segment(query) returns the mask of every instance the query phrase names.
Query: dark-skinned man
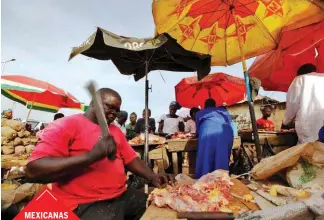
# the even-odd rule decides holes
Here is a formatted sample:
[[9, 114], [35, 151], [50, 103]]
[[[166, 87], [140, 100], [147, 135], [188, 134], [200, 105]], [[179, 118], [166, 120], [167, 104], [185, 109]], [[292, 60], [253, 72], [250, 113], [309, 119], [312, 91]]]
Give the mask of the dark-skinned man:
[[116, 120], [114, 122], [115, 125], [120, 128], [124, 135], [126, 136], [127, 132], [125, 124], [127, 120], [128, 116], [128, 113], [125, 111], [121, 111], [119, 112], [118, 112], [116, 116]]
[[[53, 194], [59, 197], [69, 209], [74, 211], [81, 219], [139, 219], [145, 211], [146, 197], [144, 193], [131, 188], [126, 188], [126, 176], [124, 170], [124, 166], [133, 173], [145, 178], [155, 186], [160, 187], [168, 183], [174, 183], [174, 178], [170, 175], [157, 175], [150, 169], [137, 157], [135, 152], [129, 145], [122, 131], [113, 123], [120, 108], [122, 101], [120, 96], [116, 91], [106, 88], [102, 88], [98, 92], [101, 96], [105, 114], [109, 127], [111, 136], [105, 137], [101, 137], [101, 132], [95, 114], [95, 107], [91, 103], [88, 111], [84, 114], [78, 114], [66, 117], [53, 122], [45, 128], [42, 139], [35, 148], [29, 160], [27, 167], [27, 177], [30, 181], [44, 183], [52, 183]], [[107, 152], [110, 152], [109, 158], [116, 156], [114, 160], [107, 159]]]
[[274, 123], [270, 120], [269, 121], [269, 117], [271, 117], [272, 111], [272, 109], [270, 105], [266, 105], [266, 106], [261, 107], [262, 117], [256, 121], [256, 122], [258, 129], [264, 130], [267, 131], [274, 131], [275, 127]]

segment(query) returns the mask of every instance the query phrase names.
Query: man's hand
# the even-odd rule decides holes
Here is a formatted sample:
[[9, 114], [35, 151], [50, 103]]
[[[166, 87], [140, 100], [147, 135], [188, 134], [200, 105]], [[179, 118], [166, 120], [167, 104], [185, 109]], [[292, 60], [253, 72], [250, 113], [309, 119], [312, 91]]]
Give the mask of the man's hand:
[[175, 179], [173, 175], [168, 174], [158, 175], [160, 174], [155, 174], [144, 162], [144, 161], [137, 157], [136, 157], [129, 163], [126, 166], [130, 172], [131, 172], [146, 179], [150, 183], [151, 183], [156, 187], [160, 187], [158, 188], [164, 187], [168, 184], [172, 185], [175, 181]]
[[289, 130], [290, 128], [290, 126], [288, 125], [286, 125], [282, 123], [281, 128], [279, 129], [284, 130]]
[[173, 185], [175, 182], [176, 181], [173, 175], [169, 174], [154, 174], [152, 177], [151, 182], [155, 187], [162, 188], [166, 186], [167, 185]]
[[100, 138], [93, 148], [89, 153], [90, 156], [92, 160], [97, 161], [103, 159], [103, 158], [108, 157], [108, 159], [113, 160], [116, 158], [116, 144], [114, 139], [113, 136], [105, 136], [101, 138]]

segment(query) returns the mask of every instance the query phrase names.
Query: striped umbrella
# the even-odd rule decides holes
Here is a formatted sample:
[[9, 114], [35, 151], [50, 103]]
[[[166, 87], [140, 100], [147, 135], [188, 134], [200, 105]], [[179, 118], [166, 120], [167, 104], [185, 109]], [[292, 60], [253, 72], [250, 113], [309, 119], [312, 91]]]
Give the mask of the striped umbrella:
[[1, 94], [12, 100], [20, 103], [27, 106], [27, 108], [32, 109], [43, 111], [56, 113], [60, 108], [67, 108], [84, 109], [84, 107], [74, 96], [55, 86], [47, 82], [24, 76], [18, 75], [2, 75], [1, 78]]

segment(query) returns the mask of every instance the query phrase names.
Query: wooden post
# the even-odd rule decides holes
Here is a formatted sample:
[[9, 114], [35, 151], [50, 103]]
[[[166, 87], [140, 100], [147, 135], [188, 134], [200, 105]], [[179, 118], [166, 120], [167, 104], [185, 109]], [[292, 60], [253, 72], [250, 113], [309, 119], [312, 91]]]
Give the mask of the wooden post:
[[172, 152], [172, 157], [173, 171], [176, 176], [179, 172], [178, 165], [178, 157], [177, 152]]

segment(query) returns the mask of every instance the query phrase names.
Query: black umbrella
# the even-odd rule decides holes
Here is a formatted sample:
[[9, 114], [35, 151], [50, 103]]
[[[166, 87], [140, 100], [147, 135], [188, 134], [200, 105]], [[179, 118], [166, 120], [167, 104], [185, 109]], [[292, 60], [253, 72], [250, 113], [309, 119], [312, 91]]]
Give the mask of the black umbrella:
[[145, 107], [146, 111], [145, 120], [145, 140], [144, 161], [148, 163], [148, 94], [148, 83], [147, 74], [153, 70], [162, 70], [184, 72], [193, 72], [197, 71], [198, 79], [200, 80], [210, 72], [210, 64], [211, 60], [209, 55], [201, 55], [184, 49], [172, 38], [167, 34], [158, 35], [154, 38], [146, 38], [142, 39], [119, 36], [103, 29], [97, 27], [97, 31], [90, 36], [81, 46], [73, 48], [69, 60], [78, 54], [82, 54], [89, 57], [101, 60], [111, 60], [118, 69], [121, 74], [130, 75], [134, 75], [134, 79], [137, 81], [145, 76], [146, 77], [145, 90]]

